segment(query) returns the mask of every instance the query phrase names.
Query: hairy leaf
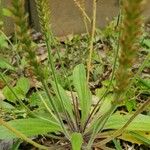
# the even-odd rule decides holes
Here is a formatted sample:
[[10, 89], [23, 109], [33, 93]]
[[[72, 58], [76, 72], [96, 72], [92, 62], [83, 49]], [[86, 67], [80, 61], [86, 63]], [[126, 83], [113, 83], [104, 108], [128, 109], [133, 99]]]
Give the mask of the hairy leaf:
[[148, 145], [150, 145], [150, 139], [147, 138], [143, 136], [142, 135], [132, 131], [133, 132], [129, 132], [129, 134], [130, 134], [138, 140], [139, 140], [145, 144]]
[[92, 96], [87, 84], [86, 76], [86, 72], [83, 64], [79, 64], [81, 65], [77, 65], [74, 69], [73, 74], [73, 82], [75, 87], [75, 91], [76, 90], [78, 94], [79, 102], [81, 110], [81, 124], [83, 125], [85, 122], [90, 112], [91, 104], [91, 102]]
[[9, 61], [5, 59], [0, 57], [0, 68], [3, 69], [15, 70], [15, 68], [8, 62]]
[[18, 81], [15, 87], [11, 87], [11, 91], [7, 86], [5, 88], [4, 86], [3, 93], [6, 99], [13, 102], [17, 100], [17, 98], [20, 99], [24, 99], [27, 93], [30, 88], [30, 84], [28, 79], [24, 77], [21, 77]]
[[[133, 121], [126, 129], [126, 130], [131, 131], [150, 131], [150, 116], [148, 116], [140, 114], [140, 115], [137, 116]], [[119, 129], [128, 121], [131, 116], [132, 115], [127, 114], [129, 115], [125, 115], [116, 114], [112, 115], [106, 124], [104, 128], [105, 129]]]
[[[34, 136], [41, 134], [45, 134], [49, 132], [57, 132], [61, 131], [61, 127], [57, 123], [50, 121], [45, 121], [40, 119], [36, 119], [31, 118], [27, 119], [23, 119], [13, 120], [8, 122], [9, 124], [10, 125], [27, 136], [29, 137]], [[7, 129], [5, 127], [1, 126], [0, 126], [0, 139], [9, 139], [16, 138], [16, 136]]]
[[82, 135], [79, 133], [73, 133], [71, 138], [71, 142], [72, 148], [74, 150], [81, 150], [81, 148], [83, 141]]
[[[73, 108], [72, 105], [71, 100], [65, 91], [61, 86], [61, 85], [58, 84], [58, 91], [55, 83], [52, 83], [53, 88], [57, 97], [57, 99], [58, 99], [61, 105], [65, 105], [64, 106], [70, 116], [73, 122], [74, 119], [73, 114], [73, 110], [72, 112]], [[62, 108], [63, 112], [66, 110], [63, 110], [63, 107]], [[61, 104], [62, 103], [63, 101], [63, 104]], [[61, 100], [62, 98], [62, 102]]]

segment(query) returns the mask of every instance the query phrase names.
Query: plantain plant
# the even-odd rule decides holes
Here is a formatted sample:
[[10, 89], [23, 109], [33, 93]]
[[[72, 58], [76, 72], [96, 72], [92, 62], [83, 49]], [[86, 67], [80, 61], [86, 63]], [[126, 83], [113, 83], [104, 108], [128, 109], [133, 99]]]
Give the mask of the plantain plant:
[[[13, 87], [9, 85], [8, 81], [5, 77], [5, 72], [1, 72], [0, 76], [6, 86], [3, 91], [6, 96], [10, 95], [7, 99], [13, 102], [16, 108], [12, 108], [10, 109], [24, 110], [25, 115], [22, 119], [17, 118], [12, 120], [6, 121], [5, 116], [0, 118], [0, 139], [14, 139], [19, 138], [31, 144], [39, 149], [69, 149], [78, 150], [82, 149], [89, 150], [93, 148], [108, 149], [106, 145], [109, 141], [114, 141], [116, 148], [118, 144], [116, 138], [125, 139], [126, 135], [139, 140], [141, 144], [143, 142], [149, 145], [150, 143], [150, 139], [146, 138], [145, 132], [150, 132], [150, 117], [140, 113], [150, 104], [150, 99], [148, 99], [132, 114], [121, 115], [121, 114], [115, 112], [119, 106], [123, 106], [127, 90], [131, 88], [132, 82], [138, 75], [133, 75], [131, 70], [137, 57], [138, 52], [140, 48], [139, 42], [141, 35], [142, 20], [141, 17], [143, 0], [130, 0], [122, 1], [121, 10], [121, 16], [123, 16], [119, 24], [120, 29], [118, 39], [118, 44], [114, 59], [113, 69], [110, 82], [107, 88], [99, 98], [95, 97], [89, 87], [90, 74], [92, 71], [92, 65], [93, 43], [96, 25], [96, 0], [93, 0], [93, 22], [91, 28], [91, 36], [89, 44], [89, 58], [87, 62], [87, 68], [82, 64], [77, 64], [72, 73], [73, 83], [70, 82], [69, 91], [66, 91], [59, 82], [58, 75], [54, 62], [54, 58], [52, 54], [52, 48], [56, 43], [56, 39], [53, 34], [50, 24], [50, 10], [48, 6], [48, 0], [36, 0], [37, 11], [48, 54], [48, 59], [47, 66], [49, 74], [46, 74], [42, 64], [37, 60], [36, 53], [37, 48], [31, 37], [29, 28], [27, 22], [27, 16], [25, 13], [23, 0], [12, 0], [13, 8], [11, 12], [13, 16], [15, 28], [15, 38], [17, 42], [17, 46], [16, 50], [18, 55], [22, 58], [22, 53], [24, 53], [28, 62], [34, 73], [38, 81], [41, 83], [40, 88], [36, 88], [36, 91], [29, 97], [25, 97], [25, 96], [29, 90], [29, 84], [26, 78], [22, 75], [16, 86]], [[38, 136], [41, 135], [59, 141], [63, 145], [55, 143], [45, 146], [30, 139], [30, 137]], [[109, 94], [109, 90], [115, 77], [116, 83], [113, 93], [113, 96]], [[38, 109], [30, 107], [23, 99], [27, 99], [34, 107], [34, 105], [38, 106]], [[84, 19], [88, 19], [86, 17], [85, 9], [80, 8], [83, 12]], [[19, 96], [18, 90], [24, 94]], [[140, 71], [141, 72], [145, 64], [144, 62]]]

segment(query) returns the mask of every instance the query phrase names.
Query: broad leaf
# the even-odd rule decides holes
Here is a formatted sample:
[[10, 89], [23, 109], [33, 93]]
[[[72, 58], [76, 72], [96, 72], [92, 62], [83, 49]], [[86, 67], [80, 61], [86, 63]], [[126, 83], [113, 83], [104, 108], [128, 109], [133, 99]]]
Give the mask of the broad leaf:
[[77, 65], [74, 69], [73, 74], [73, 81], [75, 89], [78, 94], [79, 102], [81, 110], [81, 124], [83, 125], [85, 122], [90, 112], [91, 104], [91, 102], [92, 96], [87, 84], [86, 76], [86, 72], [83, 64], [79, 64], [81, 65]]
[[8, 44], [5, 37], [1, 34], [0, 37], [0, 48], [8, 48]]
[[3, 91], [2, 89], [4, 95], [6, 99], [13, 102], [17, 100], [17, 98], [19, 99], [23, 99], [25, 98], [27, 93], [30, 88], [30, 84], [28, 79], [24, 77], [21, 77], [18, 81], [15, 87], [11, 87], [11, 91], [6, 85], [3, 89]]
[[72, 149], [75, 150], [81, 150], [82, 145], [83, 141], [83, 138], [81, 134], [79, 133], [73, 133], [71, 137], [71, 141]]
[[11, 110], [15, 109], [15, 107], [8, 103], [4, 101], [0, 101], [0, 108], [5, 109], [7, 109], [11, 111]]
[[4, 16], [9, 17], [13, 16], [12, 15], [12, 12], [8, 9], [7, 8], [3, 8], [2, 11]]
[[44, 106], [42, 101], [41, 98], [47, 103], [45, 104], [48, 104], [51, 109], [51, 104], [50, 103], [47, 95], [45, 91], [37, 91], [33, 93], [32, 94], [29, 98], [29, 102], [31, 106], [35, 106], [38, 105], [40, 107]]
[[[49, 132], [57, 132], [61, 131], [61, 127], [57, 123], [50, 121], [45, 121], [40, 119], [36, 119], [31, 118], [27, 119], [21, 119], [10, 121], [7, 123], [22, 133], [29, 137], [34, 136], [41, 134], [45, 134]], [[0, 126], [0, 139], [9, 139], [16, 138], [16, 136], [10, 131], [4, 127], [2, 126]]]
[[[2, 92], [4, 96], [7, 100], [12, 102], [16, 101], [17, 98], [16, 97], [14, 94], [13, 91], [14, 92], [15, 92], [13, 87], [10, 87], [12, 88], [13, 92], [7, 87], [8, 86], [5, 86], [2, 91]], [[17, 96], [18, 96], [18, 95], [17, 94]]]
[[0, 68], [3, 69], [15, 70], [15, 68], [8, 62], [9, 61], [5, 59], [0, 57]]
[[17, 89], [18, 87], [22, 92], [22, 94], [26, 95], [28, 91], [30, 88], [30, 83], [28, 78], [22, 77], [18, 80], [16, 87], [17, 85]]
[[149, 48], [150, 48], [150, 39], [144, 39], [143, 42], [143, 44]]
[[[150, 116], [148, 116], [140, 114], [140, 115], [137, 116], [129, 125], [126, 129], [126, 130], [131, 131], [145, 131], [149, 132], [150, 130]], [[119, 129], [128, 121], [131, 116], [132, 115], [125, 115], [115, 114], [111, 116], [105, 126], [104, 129]]]

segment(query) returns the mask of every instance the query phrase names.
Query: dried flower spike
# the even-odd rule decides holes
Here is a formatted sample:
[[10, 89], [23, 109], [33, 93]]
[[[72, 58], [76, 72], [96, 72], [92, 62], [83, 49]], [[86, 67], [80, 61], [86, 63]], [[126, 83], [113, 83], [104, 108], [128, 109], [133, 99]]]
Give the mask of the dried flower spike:
[[123, 7], [122, 5], [123, 13], [123, 20], [121, 29], [120, 44], [120, 50], [119, 63], [119, 67], [116, 73], [116, 79], [117, 83], [116, 92], [116, 99], [119, 103], [121, 101], [119, 100], [122, 94], [124, 94], [127, 89], [130, 82], [130, 80], [132, 76], [132, 72], [131, 70], [134, 63], [137, 57], [137, 54], [140, 46], [139, 44], [139, 40], [141, 33], [142, 22], [142, 18], [141, 16], [142, 10], [143, 0], [124, 0], [122, 1]]
[[37, 60], [35, 50], [35, 46], [33, 46], [33, 43], [31, 37], [30, 32], [27, 21], [27, 17], [28, 17], [26, 13], [25, 14], [24, 0], [12, 0], [12, 7], [11, 11], [13, 15], [14, 22], [16, 34], [17, 46], [18, 44], [17, 49], [20, 53], [21, 52], [20, 54], [24, 53], [23, 52], [27, 53], [28, 57], [28, 59], [30, 63], [33, 67], [36, 74], [38, 78], [43, 78], [44, 76], [44, 75], [41, 69], [40, 65]]

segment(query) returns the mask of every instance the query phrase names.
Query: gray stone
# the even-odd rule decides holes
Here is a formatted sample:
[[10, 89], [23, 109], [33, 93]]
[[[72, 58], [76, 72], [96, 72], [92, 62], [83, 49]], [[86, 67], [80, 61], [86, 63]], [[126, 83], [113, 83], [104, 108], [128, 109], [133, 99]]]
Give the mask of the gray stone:
[[[70, 34], [76, 34], [85, 32], [85, 29], [83, 21], [81, 14], [79, 10], [75, 5], [73, 1], [74, 0], [49, 0], [48, 6], [49, 5], [50, 6], [51, 18], [50, 16], [52, 29], [56, 36], [64, 36]], [[102, 28], [118, 14], [118, 0], [97, 0], [97, 27], [98, 27]], [[30, 22], [33, 27], [38, 31], [40, 31], [40, 28], [36, 9], [35, 4], [35, 0], [26, 0], [27, 4], [26, 5], [28, 9], [27, 10], [30, 14]], [[13, 32], [14, 28], [13, 27], [13, 23], [11, 18], [5, 18], [5, 32], [9, 34]], [[144, 15], [146, 19], [146, 21], [150, 20], [150, 6], [149, 4], [150, 0], [147, 0], [147, 4], [145, 6], [144, 11]], [[92, 0], [85, 0], [86, 2], [86, 7], [87, 13], [91, 18], [92, 12]], [[11, 7], [11, 0], [2, 0], [2, 3], [3, 7]]]
[[11, 150], [11, 148], [13, 145], [13, 140], [0, 140], [0, 150]]

